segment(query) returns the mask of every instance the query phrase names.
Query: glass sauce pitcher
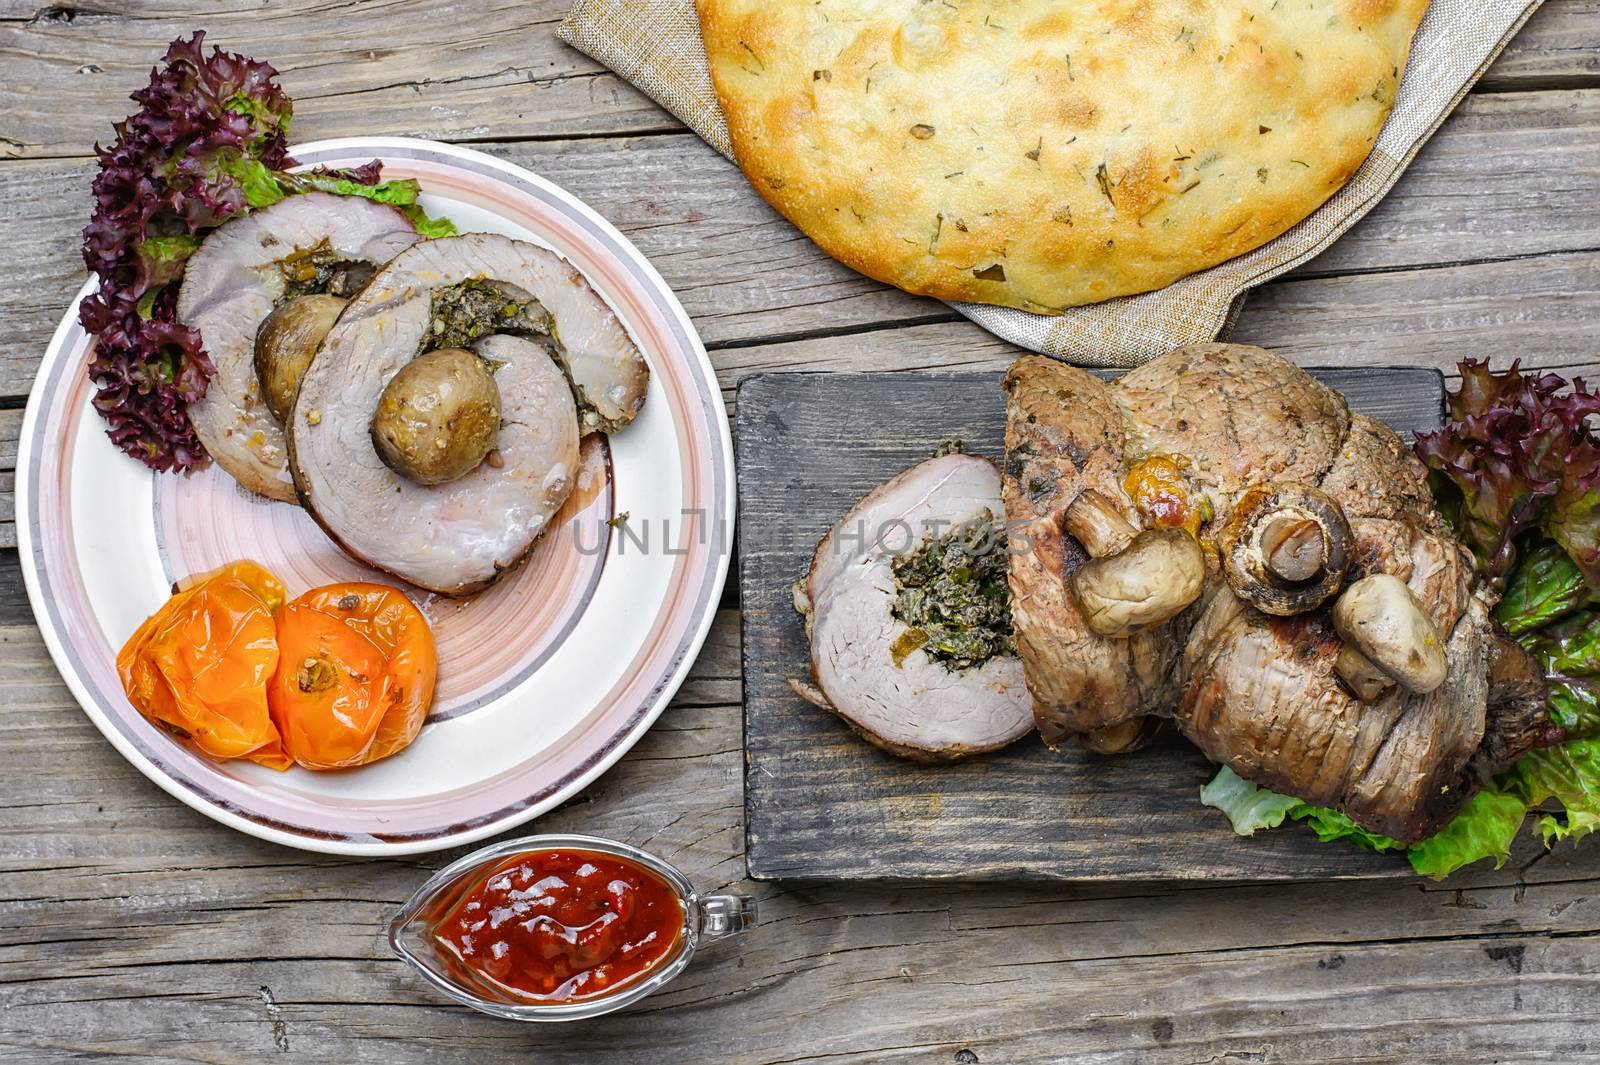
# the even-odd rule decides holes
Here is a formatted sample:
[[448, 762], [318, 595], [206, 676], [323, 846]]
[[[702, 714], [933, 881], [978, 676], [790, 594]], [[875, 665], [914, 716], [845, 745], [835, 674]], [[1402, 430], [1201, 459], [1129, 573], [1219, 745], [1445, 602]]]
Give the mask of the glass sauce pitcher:
[[[392, 950], [446, 996], [466, 1006], [506, 1019], [543, 1022], [585, 1019], [618, 1010], [660, 989], [687, 967], [701, 943], [742, 933], [756, 920], [756, 899], [740, 894], [700, 895], [680, 870], [648, 852], [613, 840], [574, 834], [546, 834], [513, 839], [474, 852], [444, 868], [424, 883], [389, 921], [388, 938]], [[678, 896], [684, 923], [671, 950], [640, 973], [595, 996], [566, 1002], [536, 1001], [483, 976], [439, 942], [439, 927], [496, 868], [513, 858], [551, 851], [580, 851], [625, 860], [660, 878]]]

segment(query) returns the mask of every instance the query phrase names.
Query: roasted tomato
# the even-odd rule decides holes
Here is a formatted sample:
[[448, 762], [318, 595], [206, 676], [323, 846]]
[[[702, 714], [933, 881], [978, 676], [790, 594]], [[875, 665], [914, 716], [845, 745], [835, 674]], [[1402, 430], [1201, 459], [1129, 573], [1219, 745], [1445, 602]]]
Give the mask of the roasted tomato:
[[180, 582], [172, 598], [134, 633], [118, 655], [118, 671], [130, 701], [148, 719], [218, 760], [244, 758], [281, 771], [290, 765], [269, 712], [267, 689], [280, 661], [273, 613], [286, 599], [284, 587], [271, 573], [253, 562], [239, 562]]
[[1180, 456], [1155, 455], [1135, 465], [1124, 479], [1124, 488], [1140, 514], [1146, 528], [1165, 529], [1185, 529], [1192, 535], [1198, 535], [1198, 529], [1208, 517], [1203, 499], [1197, 504], [1191, 489], [1187, 472], [1188, 459]]
[[276, 624], [281, 665], [268, 690], [268, 704], [289, 757], [312, 770], [363, 765], [394, 754], [410, 744], [420, 730], [432, 702], [436, 672], [435, 644], [426, 620], [405, 595], [395, 588], [371, 583], [344, 583], [313, 589], [281, 609]]

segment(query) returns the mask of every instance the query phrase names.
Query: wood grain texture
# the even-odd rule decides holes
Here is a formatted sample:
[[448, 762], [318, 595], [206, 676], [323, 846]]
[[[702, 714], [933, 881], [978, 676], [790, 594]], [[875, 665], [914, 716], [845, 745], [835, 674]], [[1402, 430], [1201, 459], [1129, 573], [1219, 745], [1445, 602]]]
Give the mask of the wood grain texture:
[[1479, 92], [1502, 92], [1544, 88], [1571, 88], [1594, 87], [1600, 83], [1600, 53], [1595, 46], [1595, 21], [1600, 18], [1600, 0], [1548, 0], [1512, 41], [1475, 88]]
[[197, 29], [207, 29], [207, 42], [271, 62], [295, 102], [295, 136], [299, 141], [379, 131], [457, 141], [658, 131], [683, 127], [617, 76], [557, 40], [553, 32], [569, 6], [561, 0], [279, 0], [270, 3], [230, 2], [203, 7], [177, 0], [95, 0], [91, 3], [4, 0], [0, 7], [0, 55], [4, 55], [6, 107], [0, 113], [0, 157], [85, 156], [96, 141], [110, 139], [110, 122], [127, 114], [127, 93], [142, 85], [169, 41]]
[[[1594, 334], [1593, 273], [1600, 221], [1600, 198], [1573, 191], [1600, 187], [1600, 94], [1600, 90], [1472, 96], [1424, 151], [1392, 194], [1327, 254], [1254, 294], [1246, 304], [1246, 324], [1281, 287], [1309, 285], [1310, 300], [1331, 305], [1336, 324], [1352, 315], [1341, 299], [1365, 300], [1354, 315], [1390, 341], [1379, 362], [1410, 362], [1410, 332], [1480, 327], [1480, 315], [1464, 322], [1452, 317], [1452, 294], [1464, 284], [1490, 285], [1495, 296], [1569, 283], [1563, 268], [1585, 275], [1564, 308], [1540, 308], [1530, 298], [1517, 301], [1515, 323], [1531, 352], [1546, 349], [1543, 327]], [[712, 350], [861, 333], [958, 318], [945, 304], [913, 297], [861, 277], [827, 257], [761, 201], [737, 170], [691, 134], [652, 137], [479, 145], [570, 189], [627, 233], [674, 288]], [[0, 396], [25, 394], [44, 348], [84, 277], [78, 235], [86, 219], [93, 164], [82, 160], [17, 161], [0, 168], [0, 216], [7, 218], [12, 283], [0, 288], [0, 317], [12, 325], [0, 341]], [[1426, 323], [1387, 318], [1389, 301], [1372, 294], [1396, 291], [1437, 308]], [[1335, 346], [1341, 339], [1315, 319], [1303, 327], [1285, 310], [1280, 332]], [[1502, 304], [1496, 320], [1510, 325]], [[719, 353], [719, 364], [742, 356]]]
[[[683, 128], [677, 121], [609, 71], [557, 41], [553, 31], [570, 6], [567, 0], [297, 0], [219, 3], [203, 8], [184, 0], [0, 1], [0, 54], [6, 59], [5, 106], [0, 112], [0, 157], [83, 156], [94, 141], [108, 136], [108, 126], [170, 39], [204, 27], [211, 42], [272, 61], [296, 103], [297, 136], [305, 140], [377, 130], [459, 141], [648, 132]], [[1484, 87], [1498, 91], [1593, 86], [1600, 78], [1591, 29], [1596, 13], [1595, 0], [1548, 0], [1485, 79]]]
[[708, 949], [678, 983], [630, 1012], [590, 1024], [518, 1027], [443, 1004], [386, 952], [377, 928], [448, 853], [409, 860], [353, 862], [295, 852], [232, 833], [171, 800], [120, 759], [63, 691], [32, 627], [0, 626], [0, 800], [6, 857], [0, 864], [0, 1061], [32, 1064], [76, 1059], [244, 1062], [272, 1057], [352, 1063], [429, 1062], [910, 1062], [947, 1065], [964, 1049], [983, 1062], [1190, 1063], [1200, 1061], [1575, 1062], [1600, 1042], [1591, 1003], [1600, 953], [1600, 850], [1566, 848], [1545, 856], [1529, 836], [1504, 870], [1472, 870], [1440, 886], [1416, 881], [1327, 884], [1011, 885], [769, 884], [742, 879], [739, 633], [736, 613], [723, 611], [687, 683], [655, 727], [608, 775], [527, 831], [587, 830], [634, 841], [681, 865], [703, 890], [744, 889], [760, 897], [764, 919], [745, 939]]
[[[1320, 844], [1308, 833], [1276, 832], [1240, 841], [1223, 818], [1199, 806], [1197, 792], [1216, 769], [1170, 729], [1155, 746], [1130, 757], [1101, 758], [1073, 748], [1053, 753], [1033, 733], [1003, 752], [951, 766], [918, 766], [867, 745], [837, 718], [800, 700], [788, 687], [788, 677], [809, 677], [808, 644], [789, 592], [825, 531], [871, 488], [928, 456], [944, 439], [961, 439], [969, 453], [1000, 460], [1006, 412], [998, 374], [774, 374], [749, 378], [740, 389], [736, 433], [740, 507], [738, 529], [744, 660], [747, 859], [752, 876], [771, 879], [1166, 880], [1229, 878], [1271, 880], [1412, 875], [1404, 860]], [[1442, 377], [1429, 369], [1313, 370], [1345, 395], [1352, 409], [1384, 420], [1406, 436], [1441, 423]]]
[[[1600, 846], [1544, 852], [1527, 837], [1506, 869], [1469, 869], [1441, 885], [1408, 880], [1266, 885], [792, 885], [744, 881], [738, 616], [724, 610], [686, 687], [641, 744], [582, 796], [529, 829], [585, 829], [644, 843], [680, 864], [705, 888], [736, 886], [760, 895], [765, 919], [746, 940], [707, 951], [677, 985], [628, 1014], [578, 1026], [516, 1027], [442, 1004], [387, 955], [376, 929], [392, 907], [453, 854], [359, 864], [297, 853], [234, 834], [169, 799], [122, 760], [70, 700], [28, 620], [15, 550], [0, 550], [0, 1062], [333, 1060], [339, 1062], [818, 1062], [1369, 1063], [1583, 1062], [1600, 1054], [1593, 999], [1600, 968]], [[45, 342], [82, 278], [76, 236], [87, 215], [88, 156], [168, 38], [207, 25], [215, 41], [274, 59], [299, 102], [296, 137], [408, 132], [471, 141], [557, 179], [620, 224], [678, 289], [711, 347], [725, 389], [763, 370], [1002, 369], [1016, 353], [942, 307], [869, 284], [825, 258], [766, 209], [728, 166], [630, 88], [552, 38], [566, 0], [0, 0], [0, 214], [9, 248], [0, 279], [0, 511], [8, 513], [19, 405]], [[1600, 370], [1595, 241], [1600, 0], [1549, 0], [1381, 207], [1328, 254], [1256, 296], [1237, 329], [1311, 364], [1450, 366], [1460, 354], [1516, 354], [1554, 368]]]

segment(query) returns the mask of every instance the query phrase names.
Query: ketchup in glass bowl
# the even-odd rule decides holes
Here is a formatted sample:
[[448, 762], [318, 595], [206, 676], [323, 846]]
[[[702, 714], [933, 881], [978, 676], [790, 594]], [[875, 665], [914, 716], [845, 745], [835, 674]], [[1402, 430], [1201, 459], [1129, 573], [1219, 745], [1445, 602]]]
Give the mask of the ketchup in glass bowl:
[[470, 854], [433, 876], [397, 913], [388, 926], [391, 948], [439, 990], [462, 1004], [505, 1018], [541, 1021], [580, 1019], [617, 1010], [663, 986], [686, 967], [701, 942], [741, 932], [755, 920], [755, 900], [739, 895], [700, 896], [679, 870], [649, 853], [614, 841], [575, 835], [544, 835], [508, 841]]

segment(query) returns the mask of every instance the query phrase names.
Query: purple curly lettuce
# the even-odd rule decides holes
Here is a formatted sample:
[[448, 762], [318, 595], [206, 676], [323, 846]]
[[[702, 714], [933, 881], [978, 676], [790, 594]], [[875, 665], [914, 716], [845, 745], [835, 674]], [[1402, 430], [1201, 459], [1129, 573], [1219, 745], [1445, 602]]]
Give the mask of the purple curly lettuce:
[[1458, 528], [1478, 557], [1482, 573], [1501, 588], [1517, 562], [1517, 538], [1538, 528], [1566, 548], [1592, 587], [1600, 590], [1600, 435], [1589, 420], [1600, 414], [1600, 397], [1576, 378], [1568, 391], [1566, 381], [1554, 374], [1523, 374], [1515, 361], [1505, 373], [1493, 373], [1486, 362], [1462, 361], [1462, 387], [1448, 398], [1451, 420], [1442, 430], [1417, 436], [1416, 452], [1434, 475], [1436, 495], [1459, 504]]
[[275, 171], [290, 165], [286, 137], [293, 104], [276, 84], [272, 66], [214, 49], [208, 59], [202, 53], [203, 31], [190, 38], [173, 42], [147, 87], [131, 95], [141, 110], [116, 126], [117, 140], [110, 148], [96, 147], [101, 169], [93, 184], [95, 214], [84, 232], [83, 258], [101, 286], [80, 305], [80, 322], [99, 338], [89, 373], [97, 388], [95, 405], [109, 423], [108, 436], [123, 450], [156, 470], [190, 469], [205, 463], [207, 456], [187, 416], [187, 405], [202, 398], [215, 371], [196, 333], [176, 318], [176, 280], [203, 232], [245, 212], [251, 206], [246, 179], [257, 167]]

